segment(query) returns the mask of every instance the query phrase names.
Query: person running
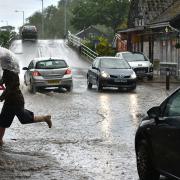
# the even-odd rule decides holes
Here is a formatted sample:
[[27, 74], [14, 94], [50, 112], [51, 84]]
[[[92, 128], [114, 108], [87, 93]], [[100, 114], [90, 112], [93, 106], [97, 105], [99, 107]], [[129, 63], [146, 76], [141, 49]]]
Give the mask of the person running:
[[9, 128], [11, 125], [15, 116], [17, 116], [17, 117], [22, 124], [26, 124], [40, 122], [46, 122], [49, 128], [53, 127], [52, 126], [51, 115], [39, 116], [35, 116], [34, 113], [24, 108], [25, 103], [23, 95], [19, 87], [20, 86], [19, 77], [18, 73], [5, 69], [3, 69], [3, 73], [1, 81], [0, 80], [0, 85], [5, 85], [5, 89], [1, 95], [0, 98], [0, 102], [4, 101], [4, 102], [0, 115], [0, 145], [4, 144], [3, 143], [3, 137], [5, 133], [6, 128]]

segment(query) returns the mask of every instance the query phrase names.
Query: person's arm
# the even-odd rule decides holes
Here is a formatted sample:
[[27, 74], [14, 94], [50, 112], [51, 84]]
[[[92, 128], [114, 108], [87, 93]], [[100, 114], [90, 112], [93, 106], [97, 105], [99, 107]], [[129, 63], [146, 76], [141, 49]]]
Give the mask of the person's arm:
[[[0, 96], [0, 101], [2, 102], [5, 98], [7, 94], [7, 90], [5, 88], [3, 92]], [[4, 78], [5, 74], [3, 70], [3, 75], [0, 81], [0, 86], [5, 87], [3, 86], [4, 82]]]

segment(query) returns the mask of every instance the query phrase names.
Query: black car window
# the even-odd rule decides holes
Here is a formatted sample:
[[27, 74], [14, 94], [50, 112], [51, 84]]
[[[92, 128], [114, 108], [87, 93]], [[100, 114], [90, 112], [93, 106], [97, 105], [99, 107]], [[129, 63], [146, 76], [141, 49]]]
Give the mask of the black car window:
[[180, 116], [180, 90], [178, 91], [173, 95], [172, 95], [168, 101], [167, 102], [164, 114], [164, 116], [168, 117], [173, 116]]
[[44, 61], [38, 61], [36, 64], [36, 69], [55, 69], [66, 68], [67, 66], [66, 62], [63, 60], [46, 60]]
[[113, 59], [107, 58], [109, 59], [101, 59], [101, 63], [100, 66], [101, 68], [114, 69], [130, 69], [130, 66], [129, 65], [125, 60], [121, 59], [117, 59], [111, 58]]
[[122, 55], [124, 59], [130, 62], [133, 61], [148, 61], [148, 60], [143, 54], [137, 53], [132, 53], [128, 52], [130, 53], [123, 53]]
[[33, 61], [31, 61], [28, 67], [28, 69], [33, 69], [34, 68], [34, 64]]

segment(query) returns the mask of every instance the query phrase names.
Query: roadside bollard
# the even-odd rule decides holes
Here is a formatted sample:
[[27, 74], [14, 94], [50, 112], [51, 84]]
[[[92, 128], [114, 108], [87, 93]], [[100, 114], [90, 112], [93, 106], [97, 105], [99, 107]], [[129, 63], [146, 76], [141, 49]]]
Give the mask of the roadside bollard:
[[168, 68], [166, 68], [166, 90], [169, 90], [170, 89], [169, 85], [170, 87], [170, 69]]

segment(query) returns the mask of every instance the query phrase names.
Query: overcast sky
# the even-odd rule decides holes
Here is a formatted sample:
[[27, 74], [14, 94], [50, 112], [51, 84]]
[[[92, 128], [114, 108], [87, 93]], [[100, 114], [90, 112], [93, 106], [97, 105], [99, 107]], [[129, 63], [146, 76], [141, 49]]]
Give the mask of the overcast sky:
[[[23, 21], [23, 13], [21, 12], [15, 12], [15, 10], [22, 11], [24, 11], [25, 17], [25, 19], [30, 16], [36, 11], [41, 11], [42, 4], [42, 0], [0, 0], [0, 26], [3, 26], [7, 24], [10, 25], [15, 26], [16, 28], [22, 25]], [[50, 5], [57, 5], [57, 4], [59, 0], [43, 0], [44, 2], [44, 8], [45, 8]]]

